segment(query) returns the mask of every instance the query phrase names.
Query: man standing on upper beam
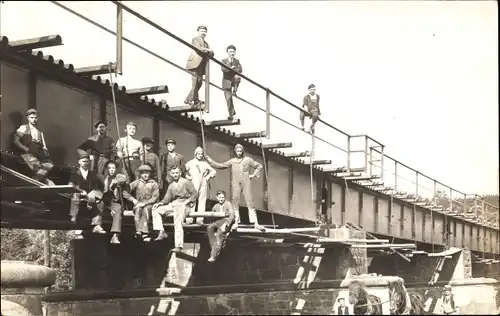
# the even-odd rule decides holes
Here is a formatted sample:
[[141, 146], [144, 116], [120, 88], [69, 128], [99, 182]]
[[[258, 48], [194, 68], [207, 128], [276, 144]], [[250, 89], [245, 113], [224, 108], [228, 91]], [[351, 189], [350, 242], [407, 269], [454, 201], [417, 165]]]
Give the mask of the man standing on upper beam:
[[[207, 162], [213, 167], [217, 169], [224, 169], [231, 168], [232, 178], [232, 201], [236, 219], [236, 223], [234, 227], [236, 227], [240, 221], [239, 206], [241, 192], [243, 191], [247, 205], [250, 223], [254, 223], [254, 227], [262, 231], [265, 231], [265, 227], [259, 224], [254, 204], [252, 199], [251, 184], [250, 180], [253, 178], [258, 177], [263, 168], [261, 164], [249, 157], [244, 155], [244, 150], [242, 145], [238, 144], [234, 147], [235, 155], [237, 156], [221, 164], [213, 160], [208, 156], [206, 156]], [[250, 175], [250, 168], [254, 168], [254, 172]]]
[[206, 66], [209, 61], [209, 57], [214, 55], [213, 51], [210, 49], [209, 45], [205, 40], [207, 32], [207, 27], [202, 25], [197, 28], [198, 36], [192, 39], [192, 45], [200, 50], [202, 54], [196, 50], [192, 50], [189, 56], [187, 63], [186, 68], [192, 76], [192, 86], [191, 90], [183, 103], [194, 106], [200, 106], [201, 102], [199, 98], [198, 92], [202, 85], [203, 81], [203, 77], [205, 74]]
[[319, 105], [320, 101], [320, 96], [315, 92], [316, 88], [314, 84], [310, 84], [308, 87], [309, 92], [303, 99], [303, 111], [300, 112], [300, 118], [302, 130], [305, 130], [304, 125], [305, 117], [311, 117], [311, 124], [308, 132], [313, 134], [315, 125], [319, 118], [321, 114]]
[[227, 104], [229, 115], [228, 120], [234, 120], [236, 113], [234, 108], [233, 93], [236, 97], [237, 92], [241, 79], [238, 73], [242, 73], [242, 68], [241, 64], [238, 59], [235, 58], [236, 49], [234, 45], [229, 45], [226, 50], [228, 54], [228, 58], [224, 58], [221, 62], [232, 69], [228, 69], [224, 67], [221, 67], [223, 73], [222, 86]]

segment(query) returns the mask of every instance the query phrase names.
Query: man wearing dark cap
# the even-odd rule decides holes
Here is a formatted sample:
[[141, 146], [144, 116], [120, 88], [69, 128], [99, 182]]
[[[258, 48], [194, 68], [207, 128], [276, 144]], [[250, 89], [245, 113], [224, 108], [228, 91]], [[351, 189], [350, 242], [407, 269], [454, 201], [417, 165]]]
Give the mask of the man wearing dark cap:
[[[154, 141], [149, 137], [142, 138], [143, 149], [143, 153], [141, 156], [141, 163], [150, 165], [152, 168], [151, 174], [151, 178], [155, 180], [157, 183], [161, 184], [162, 181], [160, 159], [157, 154], [153, 152]], [[136, 179], [138, 179], [138, 174], [136, 174]]]
[[114, 140], [110, 137], [106, 135], [107, 127], [108, 126], [106, 121], [99, 121], [94, 124], [94, 128], [96, 129], [96, 134], [90, 137], [77, 148], [83, 150], [89, 154], [91, 163], [90, 169], [96, 172], [100, 176], [104, 174], [104, 166], [108, 160], [114, 160]]
[[305, 130], [304, 123], [305, 117], [311, 117], [311, 125], [308, 131], [310, 133], [314, 132], [314, 128], [315, 124], [318, 120], [321, 114], [319, 105], [320, 101], [320, 96], [315, 92], [316, 88], [314, 84], [308, 85], [309, 93], [303, 98], [303, 110], [300, 114], [300, 118], [302, 130]]
[[183, 156], [176, 152], [176, 141], [170, 138], [165, 142], [167, 148], [167, 152], [161, 158], [161, 172], [164, 179], [163, 184], [163, 188], [165, 191], [172, 182], [173, 182], [173, 178], [170, 174], [170, 170], [175, 166], [179, 166], [180, 170], [181, 176], [184, 174], [185, 166]]
[[209, 57], [214, 55], [208, 44], [205, 40], [207, 32], [207, 27], [202, 25], [197, 28], [198, 36], [193, 38], [191, 44], [195, 47], [201, 51], [201, 52], [194, 50], [191, 51], [187, 62], [186, 69], [191, 73], [192, 77], [192, 86], [191, 90], [185, 100], [185, 104], [196, 106], [200, 106], [200, 102], [198, 92], [202, 85], [203, 81], [203, 76], [205, 75], [206, 65], [209, 60]]
[[71, 174], [69, 184], [81, 189], [81, 193], [74, 193], [71, 200], [70, 214], [71, 222], [75, 223], [80, 209], [86, 207], [91, 211], [92, 217], [93, 233], [104, 234], [105, 232], [101, 225], [102, 225], [102, 215], [104, 206], [102, 201], [103, 195], [103, 184], [95, 172], [90, 170], [90, 159], [88, 153], [79, 149], [77, 152], [79, 168]]
[[53, 186], [53, 182], [47, 179], [47, 174], [51, 171], [54, 166], [49, 158], [49, 154], [44, 137], [44, 134], [37, 129], [38, 113], [36, 109], [30, 109], [25, 113], [29, 124], [22, 125], [18, 128], [13, 138], [13, 143], [19, 150], [22, 158], [34, 173], [33, 179]]
[[143, 150], [141, 141], [134, 138], [138, 126], [132, 122], [127, 122], [125, 130], [127, 134], [126, 136], [122, 137], [117, 141], [116, 146], [117, 155], [120, 159], [120, 168], [124, 174], [128, 176], [129, 181], [135, 180], [135, 171], [141, 164], [140, 156], [142, 155]]
[[226, 50], [228, 54], [227, 58], [222, 59], [222, 63], [230, 68], [221, 67], [223, 73], [222, 86], [227, 104], [229, 115], [228, 119], [232, 120], [236, 114], [234, 107], [234, 103], [232, 95], [236, 95], [241, 79], [237, 73], [242, 73], [242, 68], [241, 64], [238, 59], [235, 58], [236, 49], [234, 45], [229, 45]]

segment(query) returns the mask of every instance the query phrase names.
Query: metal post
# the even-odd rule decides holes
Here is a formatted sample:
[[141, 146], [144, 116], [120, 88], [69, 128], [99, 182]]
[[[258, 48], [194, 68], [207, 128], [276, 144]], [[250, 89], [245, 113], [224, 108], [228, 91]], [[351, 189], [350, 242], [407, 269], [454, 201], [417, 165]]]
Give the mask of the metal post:
[[350, 157], [351, 147], [350, 140], [351, 136], [347, 136], [347, 168], [346, 172], [350, 172]]
[[374, 148], [370, 147], [369, 156], [370, 157], [369, 162], [369, 175], [372, 176], [373, 174], [373, 169], [372, 171], [373, 163], [373, 149]]
[[[430, 212], [431, 218], [431, 235], [432, 251], [434, 252], [435, 249], [434, 244], [434, 236], [435, 228], [434, 223], [433, 212], [432, 207]], [[436, 195], [437, 191], [437, 184], [435, 180], [434, 179], [433, 192], [434, 190], [433, 201], [434, 206], [437, 206], [436, 200], [437, 201]]]
[[433, 192], [434, 190], [433, 195], [433, 202], [436, 207], [437, 205], [437, 183], [434, 179]]
[[268, 89], [266, 89], [266, 138], [269, 139], [270, 139], [270, 90]]
[[384, 145], [381, 145], [380, 161], [381, 177], [383, 180], [384, 172]]
[[419, 197], [419, 180], [418, 182], [419, 177], [419, 173], [420, 172], [416, 171], [416, 182], [415, 180], [416, 188], [415, 192], [416, 196], [417, 201]]
[[368, 137], [369, 136], [365, 135], [365, 139], [364, 154], [364, 170], [366, 171], [368, 167]]
[[48, 267], [51, 267], [51, 256], [50, 237], [50, 231], [48, 230], [44, 230], [44, 265]]
[[395, 165], [394, 180], [394, 187], [396, 192], [398, 192], [398, 182], [397, 169], [397, 165], [398, 165], [397, 161], [394, 161]]
[[484, 213], [485, 215], [485, 206], [486, 206], [484, 198], [482, 197], [481, 215], [479, 216], [483, 217], [479, 219], [481, 220], [485, 218]]
[[[123, 35], [123, 10], [121, 6], [117, 4], [117, 9], [116, 32], [116, 64], [115, 73], [122, 75], [123, 73], [123, 64], [122, 47], [123, 39], [122, 41]], [[121, 1], [117, 1], [120, 2], [121, 4]]]
[[464, 194], [463, 207], [463, 215], [466, 216], [467, 212], [467, 196], [468, 195]]
[[451, 187], [449, 191], [450, 193], [449, 202], [450, 212], [453, 212], [453, 204], [452, 193], [453, 191]]
[[210, 111], [210, 60], [207, 60], [205, 74], [205, 78], [204, 82], [205, 86], [205, 109], [206, 113], [209, 113]]

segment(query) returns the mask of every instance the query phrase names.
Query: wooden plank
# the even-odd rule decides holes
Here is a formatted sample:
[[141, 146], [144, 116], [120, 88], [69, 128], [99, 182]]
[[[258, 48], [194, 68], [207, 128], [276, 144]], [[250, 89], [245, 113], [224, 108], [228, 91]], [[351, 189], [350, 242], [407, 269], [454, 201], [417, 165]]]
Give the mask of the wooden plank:
[[[323, 168], [323, 171], [331, 173], [343, 173], [348, 172], [347, 169], [347, 167], [335, 167], [331, 168]], [[362, 172], [366, 171], [365, 168], [361, 167], [362, 168], [350, 168], [349, 172], [351, 173], [354, 172]]]
[[355, 248], [370, 248], [370, 249], [375, 248], [388, 249], [386, 248], [395, 249], [403, 249], [416, 248], [416, 245], [414, 244], [372, 244], [368, 245], [353, 245], [350, 247]]
[[61, 35], [50, 35], [46, 36], [28, 39], [13, 41], [9, 42], [9, 46], [16, 51], [21, 51], [38, 49], [43, 48], [63, 45]]
[[9, 200], [28, 200], [39, 200], [52, 194], [64, 194], [79, 193], [80, 191], [79, 189], [71, 185], [56, 185], [54, 186], [42, 186], [38, 187], [34, 186], [30, 187], [6, 187], [2, 188], [2, 199]]
[[262, 144], [261, 147], [265, 149], [285, 148], [290, 148], [292, 147], [292, 143], [290, 142], [287, 142], [283, 143], [278, 143]]
[[240, 125], [241, 123], [240, 119], [235, 119], [231, 120], [227, 119], [225, 120], [220, 120], [204, 121], [204, 125], [209, 126], [229, 126]]
[[[319, 160], [314, 160], [312, 161], [312, 165], [320, 165], [331, 164], [331, 160], [321, 160], [317, 159]], [[308, 161], [306, 164], [310, 164]]]
[[296, 158], [309, 156], [309, 152], [307, 151], [303, 151], [305, 152], [288, 153], [285, 153], [285, 157], [290, 158]]
[[261, 131], [262, 132], [256, 132], [240, 133], [236, 134], [236, 137], [241, 138], [254, 138], [265, 137], [265, 132]]
[[[84, 67], [74, 69], [74, 72], [82, 76], [89, 76], [100, 75], [109, 74], [110, 70], [109, 68], [109, 64], [102, 64], [104, 65], [100, 65]], [[116, 65], [113, 63], [111, 66], [111, 72], [115, 72]]]
[[375, 179], [379, 179], [380, 177], [381, 176], [377, 176], [371, 175], [373, 176], [365, 176], [367, 177], [359, 176], [346, 177], [345, 176], [346, 180], [355, 181], [365, 181]]
[[127, 88], [126, 93], [129, 95], [141, 96], [144, 95], [151, 95], [158, 94], [169, 93], [169, 90], [167, 85], [162, 85], [160, 86], [155, 86], [140, 88], [132, 89], [128, 90]]
[[287, 234], [303, 232], [314, 232], [319, 230], [321, 228], [317, 227], [310, 227], [306, 228], [286, 228], [278, 229], [266, 228], [265, 232], [262, 231], [255, 228], [237, 228], [236, 232], [241, 233], [260, 233], [281, 234]]
[[184, 106], [180, 106], [170, 107], [169, 106], [168, 111], [173, 112], [196, 112], [200, 111], [199, 107], [195, 106], [187, 105], [182, 105]]

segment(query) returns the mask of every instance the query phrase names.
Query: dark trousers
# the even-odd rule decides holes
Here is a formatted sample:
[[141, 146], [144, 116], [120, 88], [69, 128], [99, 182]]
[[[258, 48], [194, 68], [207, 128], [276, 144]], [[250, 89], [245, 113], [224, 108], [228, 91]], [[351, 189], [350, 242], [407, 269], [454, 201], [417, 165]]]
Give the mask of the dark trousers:
[[232, 79], [231, 83], [231, 87], [229, 88], [224, 88], [224, 95], [226, 100], [228, 111], [230, 117], [236, 115], [233, 98], [233, 93], [236, 93], [238, 88], [241, 81], [241, 78], [238, 76], [236, 76]]
[[94, 171], [99, 175], [104, 175], [104, 167], [107, 162], [110, 159], [105, 158], [104, 156], [94, 155], [94, 160], [91, 161], [91, 165], [90, 168], [93, 172]]
[[147, 234], [149, 233], [148, 222], [149, 224], [149, 219], [151, 216], [152, 205], [146, 205], [145, 207], [139, 208], [134, 208], [134, 219], [136, 232], [139, 233]]
[[71, 198], [70, 213], [71, 218], [77, 217], [80, 210], [80, 208], [89, 210], [88, 206], [90, 206], [90, 210], [92, 218], [91, 225], [102, 225], [102, 215], [104, 207], [104, 202], [100, 201], [94, 204], [89, 204], [85, 201], [81, 201], [80, 194], [78, 193], [74, 193]]
[[305, 119], [306, 116], [311, 118], [312, 122], [311, 125], [314, 126], [316, 122], [317, 122], [319, 118], [319, 114], [317, 110], [313, 109], [308, 113], [306, 113], [301, 111], [300, 114], [300, 119], [302, 127], [304, 127], [304, 123]]
[[128, 158], [121, 158], [119, 162], [119, 166], [117, 166], [117, 170], [121, 170], [121, 173], [127, 175], [130, 182], [134, 181], [136, 178], [136, 171], [141, 164], [141, 160], [139, 158], [135, 158], [131, 160], [127, 157]]
[[232, 223], [228, 223], [228, 219], [224, 218], [216, 221], [207, 226], [207, 233], [211, 250], [211, 257], [214, 258], [219, 254], [225, 242], [226, 238], [226, 232], [220, 229], [223, 224], [227, 223], [227, 229], [229, 230]]
[[191, 69], [187, 71], [192, 74], [192, 86], [191, 90], [187, 96], [185, 100], [186, 103], [191, 101], [197, 103], [199, 100], [199, 95], [198, 93], [203, 83], [203, 77], [205, 74], [205, 69], [206, 65], [203, 61], [197, 68]]

